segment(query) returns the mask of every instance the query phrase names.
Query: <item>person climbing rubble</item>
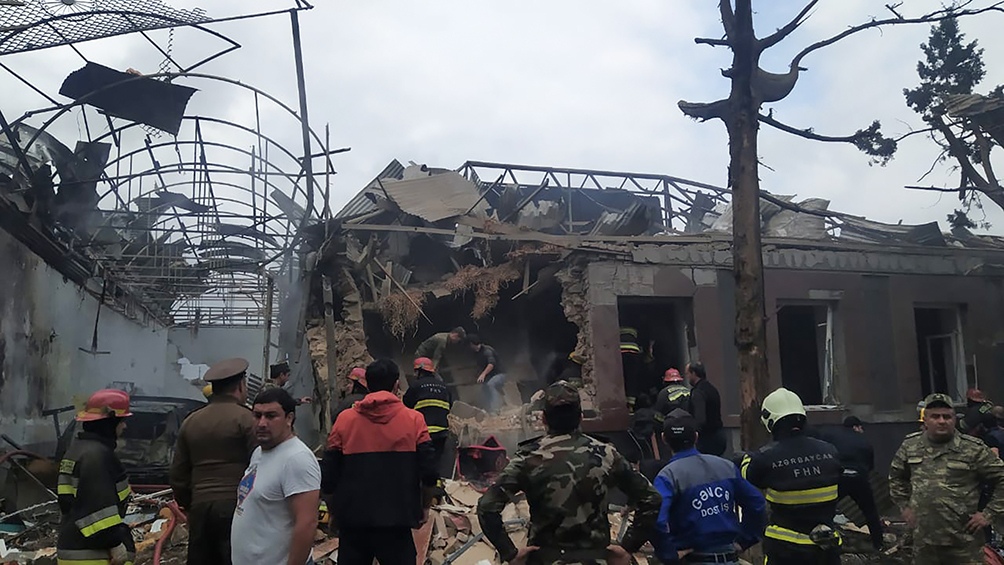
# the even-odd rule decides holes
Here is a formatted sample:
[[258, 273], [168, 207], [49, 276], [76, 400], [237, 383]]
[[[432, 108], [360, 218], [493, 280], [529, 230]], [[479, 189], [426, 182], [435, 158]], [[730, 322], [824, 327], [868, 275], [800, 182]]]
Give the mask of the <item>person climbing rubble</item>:
[[421, 413], [425, 419], [435, 452], [437, 467], [442, 465], [443, 457], [450, 434], [448, 416], [453, 404], [453, 399], [452, 395], [442, 380], [435, 372], [435, 368], [431, 359], [422, 357], [414, 360], [414, 368], [416, 379], [403, 396], [404, 405]]
[[124, 522], [131, 491], [125, 469], [115, 453], [116, 442], [125, 428], [127, 418], [131, 416], [129, 395], [122, 390], [107, 389], [97, 391], [88, 398], [84, 409], [75, 416], [82, 428], [59, 464], [57, 493], [61, 517], [57, 541], [57, 559], [60, 564], [113, 565], [130, 565], [135, 557], [135, 545], [129, 528]]
[[[582, 408], [578, 389], [563, 380], [545, 389], [543, 418], [547, 429], [547, 435], [520, 443], [519, 451], [478, 503], [478, 520], [486, 537], [496, 549], [503, 563], [537, 565], [606, 563], [610, 565], [627, 564], [652, 533], [659, 511], [661, 499], [648, 480], [634, 470], [613, 446], [581, 433]], [[530, 535], [525, 548], [517, 548], [506, 531], [502, 519], [503, 510], [521, 490], [525, 493], [531, 516]], [[617, 488], [628, 496], [628, 505], [634, 508], [634, 520], [618, 543], [611, 545], [607, 496], [611, 488]]]
[[755, 486], [765, 491], [770, 508], [770, 522], [765, 531], [763, 543], [764, 552], [770, 565], [839, 565], [841, 539], [834, 527], [841, 467], [837, 450], [833, 445], [806, 435], [806, 412], [799, 396], [785, 388], [779, 388], [763, 399], [761, 419], [774, 441], [755, 452], [743, 456], [740, 467], [742, 476]]
[[449, 347], [459, 345], [468, 337], [466, 332], [463, 327], [458, 326], [448, 332], [443, 332], [437, 333], [424, 340], [416, 349], [414, 354], [414, 358], [430, 358], [434, 366], [441, 369], [444, 366], [445, 354]]
[[468, 342], [478, 359], [478, 367], [480, 372], [477, 379], [477, 383], [484, 384], [485, 410], [489, 412], [496, 412], [504, 406], [504, 388], [506, 380], [506, 375], [499, 360], [496, 350], [483, 342], [479, 336], [472, 334], [467, 337]]

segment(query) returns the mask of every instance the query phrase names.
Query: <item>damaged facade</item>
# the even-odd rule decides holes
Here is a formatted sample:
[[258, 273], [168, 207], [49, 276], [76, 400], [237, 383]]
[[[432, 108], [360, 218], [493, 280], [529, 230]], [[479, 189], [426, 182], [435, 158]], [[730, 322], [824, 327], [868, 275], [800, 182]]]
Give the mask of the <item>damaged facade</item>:
[[[210, 15], [200, 9], [176, 9], [159, 0], [123, 0], [97, 7], [92, 2], [0, 2], [0, 68], [9, 97], [0, 102], [0, 253], [4, 299], [0, 319], [0, 420], [10, 441], [50, 454], [75, 409], [95, 390], [108, 387], [125, 389], [135, 397], [162, 398], [166, 406], [176, 401], [203, 401], [201, 374], [214, 362], [237, 355], [251, 361], [251, 386], [259, 386], [271, 363], [289, 359], [298, 389], [309, 395], [314, 381], [303, 329], [299, 258], [293, 249], [302, 226], [325, 218], [326, 182], [333, 170], [328, 146], [286, 102], [239, 79], [205, 73], [203, 66], [241, 46], [210, 26], [221, 18], [229, 21], [279, 15], [295, 20], [310, 4], [291, 1], [284, 11]], [[113, 69], [95, 60], [73, 59], [73, 43], [134, 35], [133, 68]], [[63, 49], [72, 56], [40, 81], [30, 71], [36, 50]], [[270, 117], [267, 129], [257, 119], [231, 118], [220, 110], [222, 100]], [[182, 53], [174, 51], [175, 36], [180, 41], [206, 36], [214, 38]], [[312, 413], [305, 407], [303, 433], [311, 434]], [[312, 158], [325, 165], [314, 176]]]
[[[321, 327], [324, 319], [320, 279], [329, 276], [335, 288], [353, 289], [345, 304], [361, 305], [362, 317], [344, 318], [345, 306], [335, 306], [331, 320], [352, 335], [354, 360], [339, 367], [339, 378], [367, 357], [357, 351], [364, 342], [370, 356], [392, 356], [408, 369], [417, 343], [432, 334], [461, 324], [498, 349], [511, 381], [508, 402], [518, 406], [543, 386], [550, 363], [576, 350], [585, 354], [583, 377], [588, 402], [586, 427], [598, 431], [626, 430], [629, 422], [619, 350], [619, 326], [639, 327], [644, 345], [651, 342], [656, 372], [700, 359], [722, 394], [727, 427], [738, 427], [739, 390], [733, 338], [734, 316], [728, 193], [724, 189], [667, 176], [468, 162], [455, 171], [415, 165], [404, 167], [395, 160], [330, 222], [313, 226], [311, 247], [318, 252], [309, 316]], [[1004, 241], [959, 230], [945, 235], [936, 223], [918, 226], [888, 225], [828, 210], [828, 201], [765, 194], [762, 204], [770, 367], [774, 384], [795, 390], [810, 408], [812, 422], [834, 425], [850, 412], [872, 421], [880, 462], [887, 461], [904, 433], [914, 428], [917, 400], [936, 390], [962, 400], [968, 387], [981, 386], [992, 398], [1004, 393], [992, 376], [1004, 369], [999, 319], [1004, 312]], [[481, 392], [472, 358], [462, 347], [448, 356], [447, 374], [462, 401], [478, 404]], [[335, 304], [346, 299], [335, 291]]]

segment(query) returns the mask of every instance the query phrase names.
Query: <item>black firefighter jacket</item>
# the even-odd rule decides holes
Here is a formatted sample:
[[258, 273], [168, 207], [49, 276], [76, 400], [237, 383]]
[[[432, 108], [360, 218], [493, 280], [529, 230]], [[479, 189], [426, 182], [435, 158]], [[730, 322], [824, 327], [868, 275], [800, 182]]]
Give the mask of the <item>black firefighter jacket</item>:
[[60, 462], [57, 491], [61, 515], [57, 546], [57, 557], [60, 563], [74, 564], [78, 563], [97, 564], [109, 562], [109, 550], [120, 544], [124, 545], [131, 558], [135, 555], [135, 547], [129, 528], [123, 521], [131, 491], [125, 470], [114, 452], [115, 440], [87, 432], [80, 432]]

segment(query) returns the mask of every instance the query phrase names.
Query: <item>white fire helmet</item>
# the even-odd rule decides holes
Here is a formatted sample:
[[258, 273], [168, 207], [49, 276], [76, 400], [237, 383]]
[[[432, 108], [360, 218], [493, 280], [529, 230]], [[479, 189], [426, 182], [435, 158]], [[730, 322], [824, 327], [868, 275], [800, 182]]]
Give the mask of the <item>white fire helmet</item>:
[[806, 413], [802, 402], [798, 395], [791, 391], [782, 387], [769, 394], [764, 400], [762, 404], [761, 421], [769, 432], [773, 433], [773, 428], [775, 423], [786, 416], [795, 415], [800, 415], [804, 417]]

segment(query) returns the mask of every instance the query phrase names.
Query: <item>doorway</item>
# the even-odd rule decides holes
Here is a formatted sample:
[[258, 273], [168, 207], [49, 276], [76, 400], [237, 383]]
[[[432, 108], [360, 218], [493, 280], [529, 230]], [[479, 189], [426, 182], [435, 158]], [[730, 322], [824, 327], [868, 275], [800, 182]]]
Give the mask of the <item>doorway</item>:
[[676, 368], [682, 373], [687, 362], [698, 357], [696, 340], [694, 336], [693, 307], [690, 298], [634, 297], [619, 297], [618, 302], [618, 314], [620, 326], [635, 328], [638, 334], [637, 343], [642, 350], [642, 356], [648, 361], [644, 366], [642, 379], [648, 384], [645, 388], [649, 390], [661, 388], [663, 374], [670, 368]]

